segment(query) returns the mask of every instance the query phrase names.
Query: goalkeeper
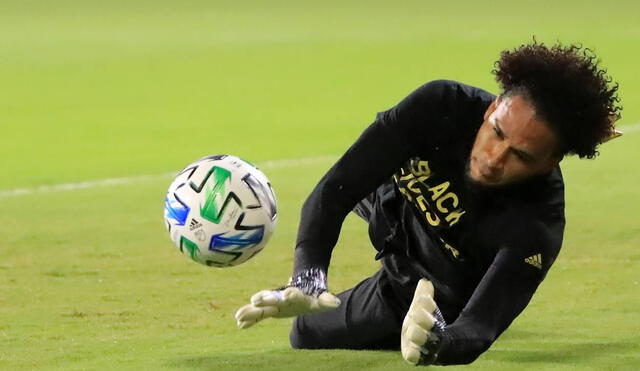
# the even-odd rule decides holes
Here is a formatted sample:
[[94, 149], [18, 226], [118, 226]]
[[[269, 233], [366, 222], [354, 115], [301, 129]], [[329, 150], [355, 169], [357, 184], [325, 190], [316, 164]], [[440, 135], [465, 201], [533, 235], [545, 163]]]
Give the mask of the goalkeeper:
[[[565, 155], [595, 158], [598, 145], [616, 135], [613, 124], [619, 116], [617, 90], [590, 50], [577, 46], [549, 46], [535, 42], [502, 52], [493, 72], [502, 90], [499, 96], [458, 82], [442, 80], [423, 85], [390, 110], [381, 113], [315, 187], [303, 206], [296, 247], [293, 277], [283, 289], [260, 292], [235, 314], [239, 327], [247, 328], [263, 318], [296, 316], [290, 336], [293, 348], [401, 349], [403, 358], [411, 364], [468, 364], [485, 352], [527, 305], [556, 258], [561, 247], [564, 227], [564, 186], [559, 164]], [[326, 273], [344, 219], [351, 210], [368, 222], [370, 238], [382, 267], [373, 275], [336, 297], [328, 291]]]

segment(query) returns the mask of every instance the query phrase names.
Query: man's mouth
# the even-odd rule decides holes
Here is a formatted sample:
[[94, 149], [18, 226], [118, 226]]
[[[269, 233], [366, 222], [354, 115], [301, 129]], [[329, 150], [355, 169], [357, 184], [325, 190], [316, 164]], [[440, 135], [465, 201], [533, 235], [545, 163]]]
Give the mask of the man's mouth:
[[499, 182], [501, 178], [499, 174], [495, 172], [490, 170], [488, 167], [480, 165], [479, 168], [478, 173], [480, 177], [484, 182], [491, 183], [495, 183]]

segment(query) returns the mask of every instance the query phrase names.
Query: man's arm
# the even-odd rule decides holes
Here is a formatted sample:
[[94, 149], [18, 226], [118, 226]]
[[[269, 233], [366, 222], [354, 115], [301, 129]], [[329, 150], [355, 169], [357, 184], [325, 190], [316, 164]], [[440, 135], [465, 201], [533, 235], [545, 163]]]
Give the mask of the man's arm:
[[[471, 363], [487, 350], [498, 337], [526, 307], [556, 258], [561, 246], [565, 223], [563, 202], [557, 203], [550, 192], [550, 203], [536, 203], [523, 207], [514, 205], [508, 210], [504, 210], [486, 218], [477, 227], [478, 231], [474, 238], [483, 245], [493, 243], [497, 248], [490, 265], [465, 306], [453, 323], [440, 327], [423, 327], [422, 331], [403, 332], [402, 337], [406, 349], [419, 347], [421, 356], [418, 362], [425, 360], [440, 365]], [[414, 301], [404, 320], [414, 327], [419, 327], [423, 321], [416, 320], [416, 313], [427, 311], [437, 319], [432, 307], [424, 308], [415, 300], [419, 296], [417, 288]], [[402, 356], [410, 363], [416, 363], [415, 351]], [[433, 304], [438, 303], [438, 296], [436, 291]], [[423, 333], [429, 336], [415, 337], [416, 333]], [[555, 192], [562, 192], [561, 186]]]
[[[543, 217], [529, 218], [521, 214], [519, 218], [512, 216], [503, 219], [514, 221], [497, 229], [502, 231], [503, 237], [492, 263], [476, 288], [468, 303], [454, 322], [447, 326], [441, 335], [441, 346], [437, 364], [448, 364], [470, 363], [480, 356], [527, 306], [536, 290], [550, 268], [561, 246], [564, 227], [564, 218], [560, 212]], [[495, 230], [487, 233], [493, 234], [494, 241], [498, 239]]]
[[456, 321], [447, 327], [441, 336], [441, 347], [437, 364], [450, 364], [471, 363], [490, 347], [497, 338], [527, 306], [541, 281], [540, 272], [534, 272], [538, 269], [532, 266], [527, 267], [522, 259], [518, 262], [512, 261], [507, 257], [508, 253], [502, 249], [474, 292], [469, 302]]
[[291, 283], [280, 289], [267, 291], [253, 295], [251, 303], [239, 309], [236, 314], [239, 327], [246, 328], [265, 318], [272, 317], [293, 316], [305, 312], [329, 309], [336, 306], [339, 301], [332, 295], [324, 295], [324, 300], [319, 300], [327, 288], [326, 278], [331, 254], [338, 237], [343, 220], [356, 204], [389, 178], [410, 158], [434, 146], [434, 139], [443, 133], [437, 126], [443, 116], [452, 116], [449, 112], [455, 105], [451, 97], [457, 85], [444, 81], [437, 81], [423, 85], [390, 110], [379, 114], [376, 119], [319, 182], [305, 202], [302, 210], [295, 252], [294, 268]]
[[491, 346], [496, 339], [528, 304], [540, 280], [527, 272], [518, 272], [513, 269], [513, 262], [505, 262], [507, 253], [504, 249], [487, 272], [467, 305], [455, 322], [450, 325], [446, 325], [433, 298], [433, 285], [430, 292], [423, 288], [431, 283], [423, 279], [418, 283], [413, 300], [404, 320], [401, 336], [402, 356], [408, 362], [415, 365], [447, 364], [467, 364], [474, 361]]
[[392, 109], [379, 114], [377, 118], [320, 181], [305, 202], [302, 209], [295, 254], [294, 274], [310, 267], [316, 267], [326, 271], [328, 267], [332, 250], [338, 238], [343, 220], [356, 204], [389, 178], [409, 159], [434, 147], [444, 130], [439, 127], [442, 117], [450, 116], [455, 103], [452, 99], [456, 86], [447, 81], [436, 81], [424, 85], [416, 90]]

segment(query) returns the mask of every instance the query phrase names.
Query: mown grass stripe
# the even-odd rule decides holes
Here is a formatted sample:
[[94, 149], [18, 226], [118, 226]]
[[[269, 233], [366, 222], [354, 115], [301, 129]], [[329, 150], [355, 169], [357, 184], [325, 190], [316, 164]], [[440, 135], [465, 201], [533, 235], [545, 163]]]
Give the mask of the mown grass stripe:
[[[152, 181], [160, 179], [168, 179], [176, 175], [176, 171], [157, 174], [115, 178], [110, 178], [88, 181], [58, 184], [27, 188], [19, 188], [4, 190], [0, 190], [0, 198], [5, 198], [17, 196], [22, 196], [39, 193], [43, 193], [75, 190], [89, 188], [112, 186], [128, 184], [147, 181]], [[270, 169], [294, 167], [322, 163], [332, 161], [336, 159], [338, 155], [328, 155], [291, 159], [269, 160], [258, 164], [258, 168]], [[624, 134], [634, 133], [640, 131], [640, 123], [636, 123], [621, 126], [620, 129]]]

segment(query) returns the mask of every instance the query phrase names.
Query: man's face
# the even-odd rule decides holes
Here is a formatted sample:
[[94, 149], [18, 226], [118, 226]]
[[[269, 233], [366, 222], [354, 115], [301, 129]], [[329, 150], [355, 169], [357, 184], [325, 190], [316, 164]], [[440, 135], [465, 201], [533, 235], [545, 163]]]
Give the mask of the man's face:
[[557, 155], [558, 142], [556, 136], [546, 124], [538, 118], [532, 105], [520, 95], [515, 95], [508, 97], [499, 97], [491, 104], [485, 113], [483, 122], [477, 134], [468, 163], [468, 178], [475, 184], [492, 187], [503, 186], [519, 182], [533, 176], [549, 172], [560, 162], [561, 156]]

